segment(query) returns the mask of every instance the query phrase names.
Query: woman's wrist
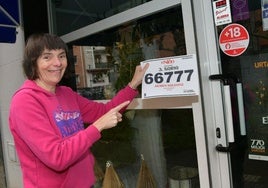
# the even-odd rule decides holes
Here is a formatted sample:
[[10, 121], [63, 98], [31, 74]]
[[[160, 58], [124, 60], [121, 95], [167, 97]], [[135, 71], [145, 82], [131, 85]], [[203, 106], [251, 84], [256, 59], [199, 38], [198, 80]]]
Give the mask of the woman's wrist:
[[93, 123], [95, 124], [91, 124], [100, 132], [102, 132], [102, 131], [104, 128], [103, 127], [98, 125], [99, 124]]
[[136, 88], [138, 87], [134, 84], [130, 82], [129, 81], [128, 86], [134, 90], [138, 89]]

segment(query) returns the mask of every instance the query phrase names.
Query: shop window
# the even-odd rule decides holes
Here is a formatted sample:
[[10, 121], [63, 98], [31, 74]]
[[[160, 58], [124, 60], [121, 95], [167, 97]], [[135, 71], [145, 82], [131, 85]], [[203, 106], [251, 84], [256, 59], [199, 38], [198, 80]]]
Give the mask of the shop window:
[[[101, 170], [104, 172], [108, 160], [112, 161], [113, 165], [126, 187], [136, 187], [139, 171], [141, 164], [141, 155], [143, 156], [151, 172], [158, 187], [168, 187], [168, 184], [172, 184], [171, 178], [177, 178], [179, 171], [174, 169], [184, 168], [193, 169], [195, 174], [193, 178], [198, 185], [197, 170], [197, 162], [193, 118], [191, 109], [152, 109], [144, 110], [129, 110], [124, 113], [123, 120], [113, 129], [105, 130], [102, 134], [102, 138], [92, 147], [92, 151]], [[84, 88], [79, 88], [78, 92], [83, 95], [91, 99], [110, 99], [114, 93], [126, 85], [132, 77], [136, 66], [142, 61], [150, 59], [184, 55], [186, 54], [186, 49], [183, 24], [182, 18], [181, 7], [179, 6], [108, 30], [106, 30], [68, 44], [76, 47], [80, 45], [80, 51], [76, 54], [83, 54], [83, 57], [77, 57], [77, 64], [84, 64], [84, 69], [85, 77], [83, 78], [87, 84]], [[98, 76], [97, 82], [91, 84], [92, 75]], [[103, 176], [99, 175], [98, 179], [101, 183]], [[93, 96], [94, 93], [99, 95]], [[103, 81], [107, 78], [107, 82]]]

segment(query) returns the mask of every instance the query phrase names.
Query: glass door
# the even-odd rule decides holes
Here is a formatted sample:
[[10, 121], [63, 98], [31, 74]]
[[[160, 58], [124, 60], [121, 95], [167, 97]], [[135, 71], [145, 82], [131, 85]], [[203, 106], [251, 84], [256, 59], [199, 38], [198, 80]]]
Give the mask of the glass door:
[[[232, 184], [234, 188], [247, 188], [252, 187], [261, 188], [268, 187], [268, 181], [267, 177], [268, 167], [268, 107], [268, 29], [267, 25], [268, 21], [268, 1], [264, 0], [255, 1], [251, 0], [240, 0], [226, 1], [219, 0], [213, 2], [214, 10], [215, 15], [222, 7], [230, 10], [229, 20], [215, 16], [215, 23], [217, 26], [217, 35], [220, 54], [221, 67], [223, 80], [230, 90], [231, 107], [233, 130], [228, 134], [232, 134], [234, 139], [229, 141], [229, 146], [228, 151], [230, 154], [231, 172], [232, 176]], [[242, 120], [240, 114], [241, 106], [243, 110]], [[237, 84], [241, 82], [242, 87], [238, 89]], [[219, 23], [226, 20], [225, 24]]]
[[[151, 1], [133, 9], [128, 12], [123, 12], [72, 33], [62, 36], [72, 50], [76, 82], [75, 86], [78, 93], [90, 99], [107, 101], [113, 96], [115, 92], [126, 85], [132, 76], [135, 66], [144, 60], [192, 54], [196, 54], [191, 2], [187, 0], [178, 1], [171, 0], [167, 1]], [[106, 162], [110, 159], [116, 171], [126, 187], [132, 188], [136, 187], [142, 159], [147, 163], [150, 173], [153, 177], [153, 182], [160, 188], [173, 188], [183, 186], [196, 188], [201, 187], [206, 188], [210, 187], [207, 153], [200, 96], [191, 96], [162, 101], [163, 103], [151, 103], [147, 106], [143, 104], [137, 107], [131, 107], [124, 115], [124, 121], [115, 128], [104, 132], [102, 138], [92, 149], [100, 171], [105, 172]], [[98, 176], [99, 183], [95, 187], [100, 187], [103, 180], [103, 173]], [[137, 99], [139, 104], [142, 99]]]

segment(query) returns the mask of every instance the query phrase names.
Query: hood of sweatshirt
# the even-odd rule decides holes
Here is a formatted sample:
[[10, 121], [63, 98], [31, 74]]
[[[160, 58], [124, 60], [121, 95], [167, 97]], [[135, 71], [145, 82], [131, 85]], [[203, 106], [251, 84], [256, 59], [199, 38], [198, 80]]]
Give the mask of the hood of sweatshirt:
[[55, 96], [57, 93], [58, 86], [56, 86], [56, 92], [54, 93], [48, 91], [37, 85], [35, 81], [31, 80], [27, 80], [29, 79], [25, 80], [22, 86], [16, 91], [14, 95], [19, 92], [27, 90], [31, 90], [37, 93], [40, 92], [48, 96]]

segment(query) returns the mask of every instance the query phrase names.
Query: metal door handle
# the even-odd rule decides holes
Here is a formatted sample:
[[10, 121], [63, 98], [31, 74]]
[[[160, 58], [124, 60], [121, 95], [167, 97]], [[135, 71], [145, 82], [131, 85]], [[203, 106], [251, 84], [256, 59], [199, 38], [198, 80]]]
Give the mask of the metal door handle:
[[[228, 142], [228, 146], [223, 146], [222, 144], [218, 144], [216, 147], [216, 150], [219, 152], [230, 152], [233, 148], [231, 144], [229, 143]], [[218, 128], [217, 126], [216, 131], [217, 138], [221, 138], [221, 131], [219, 127]]]
[[245, 116], [244, 110], [243, 93], [242, 87], [242, 83], [236, 83], [237, 93], [238, 108], [239, 112], [240, 129], [240, 134], [241, 136], [245, 136], [246, 134]]
[[227, 133], [227, 141], [230, 143], [234, 142], [234, 133], [233, 124], [232, 111], [231, 98], [230, 87], [228, 78], [225, 76], [221, 74], [216, 74], [218, 75], [211, 75], [210, 74], [209, 79], [214, 80], [218, 80], [222, 82], [223, 84], [224, 104], [225, 117]]
[[226, 147], [221, 144], [219, 144], [216, 146], [216, 150], [220, 152], [232, 152], [230, 151], [234, 148], [233, 147], [232, 145], [226, 146]]
[[240, 127], [240, 134], [241, 136], [245, 136], [246, 134], [245, 116], [244, 107], [243, 93], [243, 89], [242, 84], [240, 80], [236, 75], [232, 74], [228, 74], [227, 73], [226, 78], [232, 79], [236, 84], [237, 98], [238, 111]]
[[232, 112], [231, 97], [230, 87], [229, 85], [225, 85], [223, 86], [224, 96], [224, 104], [225, 108], [224, 109], [226, 117], [226, 122], [227, 134], [227, 138], [228, 142], [232, 142], [231, 143], [235, 141], [234, 137], [233, 120]]

